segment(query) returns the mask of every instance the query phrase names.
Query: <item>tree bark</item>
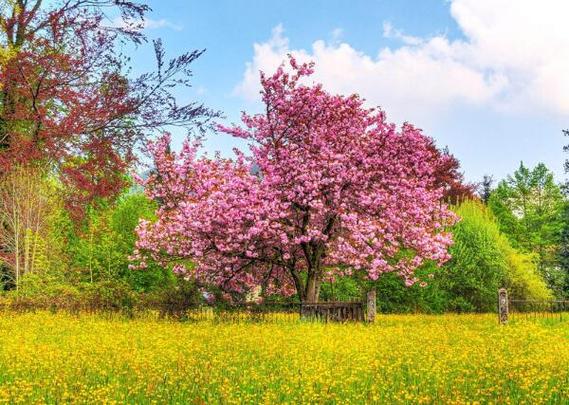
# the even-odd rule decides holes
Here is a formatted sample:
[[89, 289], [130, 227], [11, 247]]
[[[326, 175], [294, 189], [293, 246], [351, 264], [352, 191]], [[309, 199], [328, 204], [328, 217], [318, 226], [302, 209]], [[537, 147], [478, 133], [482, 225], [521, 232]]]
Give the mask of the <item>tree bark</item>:
[[319, 275], [315, 273], [309, 273], [307, 278], [304, 297], [304, 302], [316, 303], [319, 299], [320, 285]]

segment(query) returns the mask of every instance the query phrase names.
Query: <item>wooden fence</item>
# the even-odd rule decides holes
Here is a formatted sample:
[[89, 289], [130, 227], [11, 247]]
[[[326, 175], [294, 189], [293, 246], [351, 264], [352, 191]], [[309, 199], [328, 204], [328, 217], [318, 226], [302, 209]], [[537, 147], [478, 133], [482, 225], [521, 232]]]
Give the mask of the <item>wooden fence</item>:
[[303, 319], [314, 320], [318, 320], [327, 322], [332, 321], [342, 322], [351, 321], [365, 321], [364, 308], [364, 304], [361, 302], [319, 302], [317, 303], [304, 303], [300, 304], [300, 314]]
[[531, 300], [517, 299], [508, 296], [508, 292], [505, 288], [498, 291], [498, 307], [499, 323], [506, 324], [509, 320], [518, 319], [549, 319], [562, 321], [569, 318], [569, 300]]
[[[370, 317], [369, 311], [364, 302], [353, 301], [355, 302], [331, 302], [276, 304], [263, 303], [259, 304], [252, 303], [227, 305], [222, 307], [201, 306], [188, 308], [173, 315], [178, 318], [190, 321], [194, 321], [239, 322], [272, 322], [300, 320], [322, 322], [356, 322], [373, 321], [375, 317]], [[164, 312], [163, 316], [169, 317], [172, 315]]]
[[190, 301], [179, 301], [157, 305], [151, 301], [136, 305], [120, 307], [106, 305], [102, 302], [94, 301], [84, 302], [69, 300], [38, 302], [28, 300], [24, 297], [7, 303], [0, 302], [0, 311], [26, 312], [40, 310], [48, 310], [53, 312], [64, 311], [75, 314], [86, 313], [107, 313], [111, 314], [120, 313], [131, 317], [155, 312], [160, 318], [168, 318], [189, 321], [239, 322], [268, 322], [297, 320], [299, 319], [326, 322], [371, 322], [375, 321], [376, 305], [376, 298], [375, 291], [370, 291], [367, 296], [367, 301], [300, 303], [296, 302], [282, 303], [271, 302], [259, 303], [243, 303], [219, 305], [203, 305]]
[[338, 302], [321, 302], [313, 303], [305, 302], [300, 304], [300, 314], [303, 319], [310, 319], [328, 322], [332, 321], [339, 322], [347, 322], [351, 321], [360, 322], [374, 322], [376, 315], [376, 291], [372, 290], [367, 293], [366, 301]]

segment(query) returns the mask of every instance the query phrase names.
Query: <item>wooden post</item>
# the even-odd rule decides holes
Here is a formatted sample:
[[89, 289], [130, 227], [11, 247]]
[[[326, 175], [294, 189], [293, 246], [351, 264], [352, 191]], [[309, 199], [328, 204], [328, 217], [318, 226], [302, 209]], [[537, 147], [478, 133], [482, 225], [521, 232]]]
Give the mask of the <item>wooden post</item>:
[[373, 289], [367, 293], [367, 321], [370, 322], [374, 322], [376, 317], [376, 291], [377, 290]]
[[509, 310], [508, 307], [508, 296], [507, 291], [505, 288], [501, 288], [498, 292], [498, 307], [499, 323], [502, 324], [506, 324], [508, 321]]

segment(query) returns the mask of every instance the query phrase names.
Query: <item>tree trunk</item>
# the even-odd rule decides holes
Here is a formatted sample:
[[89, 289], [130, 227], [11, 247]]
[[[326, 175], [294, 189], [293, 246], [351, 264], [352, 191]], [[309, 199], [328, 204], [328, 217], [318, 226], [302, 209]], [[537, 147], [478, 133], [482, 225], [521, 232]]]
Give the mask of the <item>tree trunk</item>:
[[303, 302], [307, 302], [314, 303], [318, 302], [319, 298], [320, 286], [320, 281], [319, 276], [315, 273], [309, 273], [307, 278], [304, 296]]
[[320, 289], [322, 276], [321, 271], [322, 249], [316, 249], [304, 244], [303, 247], [307, 265], [306, 274], [306, 279], [304, 280], [296, 269], [294, 265], [289, 269], [295, 285], [296, 290], [301, 302], [306, 303], [315, 303], [319, 302]]

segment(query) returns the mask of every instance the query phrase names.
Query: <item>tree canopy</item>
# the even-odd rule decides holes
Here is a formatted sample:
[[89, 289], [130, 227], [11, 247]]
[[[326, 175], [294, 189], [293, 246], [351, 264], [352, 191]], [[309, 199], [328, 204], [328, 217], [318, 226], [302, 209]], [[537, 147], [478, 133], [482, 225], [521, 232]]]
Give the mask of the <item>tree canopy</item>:
[[[119, 51], [119, 44], [127, 42], [140, 43], [145, 40], [141, 27], [149, 6], [137, 1], [107, 0], [71, 0], [67, 1], [7, 0], [0, 5], [0, 44], [3, 50], [0, 61], [0, 171], [6, 172], [15, 166], [47, 161], [68, 188], [68, 205], [80, 214], [87, 203], [97, 197], [117, 196], [125, 185], [124, 173], [135, 158], [135, 147], [149, 135], [173, 125], [191, 129], [205, 124], [214, 113], [198, 103], [179, 105], [172, 92], [172, 87], [188, 85], [191, 64], [204, 51], [190, 51], [168, 62], [160, 40], [154, 43], [157, 65], [156, 71], [134, 78], [129, 77], [129, 59]], [[107, 15], [118, 14], [118, 21], [110, 21]]]
[[[156, 170], [145, 183], [148, 196], [161, 202], [156, 223], [143, 222], [139, 228], [138, 255], [144, 268], [146, 257], [163, 261], [178, 260], [175, 271], [184, 272], [232, 291], [241, 291], [261, 284], [266, 291], [295, 292], [303, 301], [317, 301], [322, 279], [363, 270], [372, 280], [387, 272], [397, 272], [409, 286], [416, 281], [414, 270], [429, 259], [441, 264], [450, 258], [447, 251], [451, 238], [445, 227], [453, 223], [455, 217], [440, 200], [444, 191], [436, 184], [435, 171], [440, 165], [440, 154], [433, 153], [432, 140], [407, 123], [398, 131], [394, 124], [388, 123], [382, 111], [365, 108], [361, 99], [355, 95], [346, 97], [327, 93], [320, 85], [302, 85], [301, 80], [312, 74], [312, 65], [298, 63], [291, 57], [289, 74], [282, 65], [273, 75], [261, 75], [262, 97], [265, 104], [265, 114], [243, 115], [244, 127], [220, 127], [221, 131], [250, 141], [250, 156], [239, 152], [236, 160], [197, 158], [197, 145], [187, 142], [179, 155], [170, 151], [168, 136], [149, 146]], [[184, 269], [182, 259], [193, 259], [195, 267]]]
[[513, 246], [523, 251], [536, 253], [538, 267], [544, 276], [548, 279], [549, 285], [554, 289], [559, 282], [558, 252], [563, 224], [564, 197], [560, 188], [554, 181], [553, 173], [543, 164], [539, 164], [533, 169], [528, 168], [521, 162], [519, 169], [511, 176], [500, 182], [490, 196], [489, 205], [496, 216], [501, 230], [507, 235]]

